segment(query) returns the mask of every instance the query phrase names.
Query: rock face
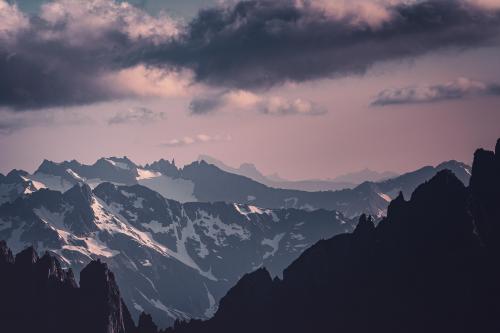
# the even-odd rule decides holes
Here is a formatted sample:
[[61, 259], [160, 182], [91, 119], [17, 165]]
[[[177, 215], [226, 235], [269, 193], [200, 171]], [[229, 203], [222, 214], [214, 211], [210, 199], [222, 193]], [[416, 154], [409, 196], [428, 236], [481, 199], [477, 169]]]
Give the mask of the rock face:
[[126, 307], [123, 303], [113, 275], [104, 263], [97, 261], [93, 261], [81, 272], [81, 288], [78, 287], [71, 270], [64, 270], [57, 259], [52, 255], [48, 253], [39, 258], [35, 250], [30, 247], [17, 254], [14, 261], [12, 254], [4, 241], [0, 241], [0, 293], [2, 297], [0, 304], [0, 331], [26, 333], [38, 332], [113, 333], [135, 333], [136, 329]]
[[362, 216], [354, 233], [338, 235], [328, 240], [321, 241], [307, 250], [284, 271], [282, 280], [270, 278], [265, 270], [258, 270], [246, 276], [221, 300], [219, 310], [213, 318], [204, 322], [177, 323], [169, 332], [182, 333], [205, 332], [390, 332], [498, 332], [500, 328], [500, 269], [498, 253], [500, 221], [498, 209], [500, 202], [498, 181], [500, 174], [498, 152], [477, 151], [475, 158], [470, 188], [466, 187], [452, 172], [444, 170], [416, 189], [408, 202], [401, 193], [389, 206], [387, 216], [375, 227], [369, 218]]
[[471, 209], [473, 213], [475, 225], [482, 241], [487, 248], [498, 258], [500, 258], [500, 138], [497, 142], [495, 152], [487, 151], [481, 149], [476, 151], [473, 166], [473, 177], [471, 178], [470, 185], [472, 196], [471, 205]]

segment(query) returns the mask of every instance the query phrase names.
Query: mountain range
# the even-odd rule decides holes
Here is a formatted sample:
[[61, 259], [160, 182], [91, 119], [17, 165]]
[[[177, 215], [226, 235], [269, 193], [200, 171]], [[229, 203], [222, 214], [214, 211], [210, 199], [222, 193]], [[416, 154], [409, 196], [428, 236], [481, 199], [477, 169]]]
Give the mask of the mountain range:
[[99, 259], [114, 271], [124, 301], [133, 319], [137, 320], [143, 311], [151, 314], [159, 326], [165, 327], [177, 320], [208, 319], [216, 312], [220, 300], [243, 275], [264, 266], [272, 276], [281, 277], [283, 270], [311, 246], [322, 239], [354, 230], [356, 217], [366, 212], [381, 218], [385, 213], [389, 202], [400, 192], [407, 196], [421, 183], [430, 179], [441, 170], [450, 169], [465, 183], [469, 183], [470, 167], [453, 160], [434, 167], [427, 167], [380, 182], [365, 182], [352, 189], [314, 192], [272, 188], [247, 177], [225, 171], [204, 161], [194, 162], [180, 169], [174, 161], [160, 160], [141, 167], [127, 158], [100, 158], [94, 165], [82, 164], [74, 160], [57, 163], [45, 160], [33, 174], [20, 170], [13, 170], [5, 176], [0, 175], [0, 237], [17, 253], [30, 245], [39, 252], [48, 251], [61, 262], [62, 267], [69, 268], [78, 275], [93, 260]]
[[479, 150], [475, 153], [470, 186], [466, 186], [449, 170], [440, 171], [433, 178], [417, 187], [407, 201], [401, 192], [390, 204], [386, 217], [376, 226], [371, 217], [362, 215], [354, 232], [335, 236], [330, 239], [320, 241], [306, 251], [284, 271], [283, 279], [273, 278], [265, 268], [261, 268], [243, 277], [221, 301], [219, 309], [213, 318], [207, 321], [178, 322], [167, 333], [224, 332], [338, 332], [355, 333], [371, 331], [378, 332], [498, 332], [500, 328], [500, 265], [500, 208], [500, 139], [495, 152]]
[[237, 168], [232, 167], [217, 159], [208, 155], [200, 155], [197, 161], [203, 161], [216, 166], [220, 169], [227, 172], [247, 177], [270, 187], [306, 191], [331, 191], [352, 188], [366, 181], [377, 182], [397, 177], [398, 173], [387, 171], [383, 172], [379, 172], [368, 169], [364, 169], [356, 172], [352, 172], [338, 176], [332, 179], [319, 179], [291, 180], [285, 179], [277, 174], [265, 175], [259, 171], [255, 165], [251, 163], [243, 163]]
[[152, 314], [160, 325], [165, 326], [180, 318], [208, 318], [214, 313], [219, 300], [242, 275], [264, 265], [277, 275], [305, 249], [320, 239], [353, 230], [354, 222], [337, 212], [324, 210], [306, 211], [294, 209], [266, 209], [240, 204], [192, 202], [183, 204], [166, 198], [142, 185], [120, 186], [105, 182], [92, 189], [86, 183], [78, 183], [65, 192], [41, 189], [0, 206], [0, 239], [6, 240], [9, 247], [16, 252], [32, 245], [40, 252], [50, 251], [67, 267], [77, 273], [92, 260], [99, 258], [108, 264], [116, 274], [125, 302], [136, 320], [142, 310]]
[[365, 213], [380, 217], [385, 214], [388, 204], [401, 190], [407, 197], [421, 183], [430, 179], [439, 171], [445, 169], [452, 170], [463, 183], [468, 184], [471, 167], [456, 161], [445, 162], [435, 167], [429, 166], [380, 182], [364, 182], [354, 188], [335, 191], [319, 191], [313, 192], [270, 187], [247, 177], [225, 171], [204, 161], [197, 161], [178, 169], [174, 162], [162, 159], [144, 166], [138, 166], [126, 157], [120, 158], [113, 157], [109, 158], [101, 158], [92, 165], [85, 165], [73, 160], [57, 163], [45, 160], [35, 172], [31, 175], [24, 171], [14, 170], [6, 176], [0, 176], [0, 202], [10, 201], [25, 193], [31, 193], [34, 189], [45, 188], [64, 192], [78, 183], [85, 183], [93, 188], [104, 181], [119, 185], [131, 185], [140, 184], [157, 192], [166, 198], [182, 202], [216, 202], [239, 203], [274, 209], [293, 208], [309, 210], [322, 209], [335, 210], [350, 218], [355, 218]]
[[[92, 189], [82, 182], [63, 193], [46, 189], [37, 190], [2, 205], [2, 231], [17, 223], [29, 237], [36, 234], [57, 235], [48, 241], [64, 240], [68, 247], [46, 253], [40, 258], [32, 245], [13, 256], [5, 241], [0, 241], [0, 330], [12, 332], [53, 332], [160, 333], [229, 332], [367, 332], [497, 332], [500, 328], [500, 268], [498, 264], [500, 255], [500, 139], [494, 152], [479, 149], [475, 154], [470, 185], [465, 186], [451, 170], [442, 170], [421, 185], [406, 199], [401, 191], [389, 205], [386, 217], [376, 224], [371, 216], [361, 215], [355, 229], [317, 242], [284, 269], [282, 278], [274, 276], [267, 267], [260, 267], [245, 275], [225, 294], [211, 319], [201, 320], [178, 316], [173, 327], [160, 331], [150, 315], [142, 311], [136, 326], [124, 301], [127, 290], [141, 284], [120, 287], [115, 279], [134, 270], [121, 271], [118, 262], [126, 263], [126, 258], [105, 263], [101, 259], [91, 260], [80, 271], [80, 280], [76, 280], [72, 269], [61, 268], [78, 251], [84, 257], [87, 251], [101, 251], [100, 258], [119, 257], [105, 245], [121, 243], [126, 237], [135, 239], [134, 250], [165, 251], [171, 261], [191, 267], [207, 280], [214, 280], [216, 270], [205, 270], [200, 262], [187, 262], [193, 252], [173, 251], [164, 245], [179, 238], [170, 239], [168, 232], [157, 240], [153, 235], [139, 228], [138, 223], [160, 232], [158, 224], [149, 218], [156, 217], [157, 209], [167, 209], [170, 219], [176, 209], [184, 210], [190, 218], [188, 234], [193, 235], [194, 225], [203, 225], [192, 220], [193, 212], [187, 206], [203, 204], [205, 212], [217, 204], [199, 203], [183, 204], [170, 200], [140, 185], [125, 186], [103, 183]], [[233, 208], [248, 219], [245, 223], [261, 228], [270, 222], [261, 223], [259, 216], [268, 215], [279, 225], [274, 216], [277, 212], [234, 203]], [[159, 287], [189, 283], [188, 275], [163, 276]], [[304, 214], [315, 213], [293, 209], [280, 211], [288, 215], [295, 211]], [[126, 255], [135, 251], [120, 245]], [[148, 259], [142, 258], [142, 266], [150, 267]], [[165, 261], [164, 270], [174, 267]], [[171, 223], [160, 227], [169, 229], [175, 223]], [[204, 252], [201, 247], [194, 247], [195, 252]], [[183, 296], [186, 302], [192, 301], [191, 296]], [[276, 263], [271, 261], [264, 266], [273, 267]], [[280, 250], [270, 245], [275, 255]], [[270, 239], [260, 245], [273, 244]], [[132, 260], [127, 263], [132, 267], [136, 262]], [[6, 223], [4, 217], [13, 214]]]

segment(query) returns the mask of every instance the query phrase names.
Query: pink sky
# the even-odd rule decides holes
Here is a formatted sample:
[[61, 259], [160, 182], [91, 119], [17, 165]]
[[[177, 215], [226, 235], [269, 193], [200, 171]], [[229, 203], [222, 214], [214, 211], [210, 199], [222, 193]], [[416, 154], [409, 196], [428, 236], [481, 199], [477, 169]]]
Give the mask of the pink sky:
[[[13, 111], [5, 106], [1, 112], [4, 120], [16, 125], [7, 131], [0, 132], [0, 172], [5, 173], [14, 167], [34, 171], [44, 158], [57, 161], [75, 159], [89, 164], [104, 156], [127, 156], [138, 163], [146, 163], [162, 158], [175, 158], [181, 165], [193, 161], [201, 154], [211, 155], [234, 167], [245, 162], [253, 163], [266, 174], [277, 173], [289, 179], [326, 178], [366, 168], [402, 172], [452, 159], [470, 163], [475, 149], [479, 147], [492, 148], [500, 133], [500, 96], [479, 91], [466, 92], [462, 98], [423, 103], [370, 106], [376, 95], [385, 89], [416, 87], [425, 91], [426, 87], [451, 83], [462, 77], [485, 85], [500, 84], [500, 46], [476, 47], [461, 52], [438, 51], [404, 60], [380, 62], [363, 74], [279, 84], [266, 88], [244, 90], [214, 87], [202, 82], [193, 83], [190, 72], [177, 73], [173, 76], [139, 67], [123, 72], [113, 72], [108, 84], [115, 84], [124, 97], [80, 106], [49, 107], [35, 111]], [[189, 107], [194, 98], [218, 95], [223, 104], [214, 112], [203, 115], [191, 115]], [[316, 115], [309, 115], [319, 109]]]

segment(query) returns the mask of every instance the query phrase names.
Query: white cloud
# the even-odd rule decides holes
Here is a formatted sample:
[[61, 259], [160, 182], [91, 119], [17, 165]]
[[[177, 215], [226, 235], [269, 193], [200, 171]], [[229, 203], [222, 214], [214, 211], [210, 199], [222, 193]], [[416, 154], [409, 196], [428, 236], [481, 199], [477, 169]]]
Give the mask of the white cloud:
[[16, 34], [20, 30], [27, 28], [29, 25], [29, 21], [27, 17], [21, 12], [15, 4], [11, 5], [4, 0], [0, 0], [0, 41], [10, 41]]
[[213, 142], [218, 142], [231, 141], [232, 139], [230, 135], [218, 135], [212, 136], [205, 134], [198, 134], [194, 136], [186, 136], [182, 138], [178, 138], [172, 139], [162, 144], [162, 146], [174, 148], [172, 147], [182, 147], [197, 144]]
[[190, 106], [192, 114], [205, 114], [224, 109], [229, 110], [253, 110], [264, 114], [285, 116], [288, 115], [307, 115], [312, 116], [325, 114], [327, 110], [313, 102], [308, 100], [299, 98], [293, 99], [288, 99], [278, 96], [260, 96], [247, 90], [232, 90], [223, 92], [199, 97], [192, 100]]
[[156, 43], [162, 43], [178, 34], [179, 30], [176, 22], [165, 14], [161, 13], [157, 16], [152, 16], [140, 9], [126, 2], [121, 2], [106, 0], [55, 0], [42, 5], [40, 17], [53, 26], [64, 26], [64, 29], [56, 29], [48, 30], [44, 37], [51, 39], [64, 39], [67, 43], [89, 45], [89, 41], [101, 39], [101, 35], [112, 31], [121, 31], [133, 40], [147, 39]]
[[147, 67], [143, 65], [139, 65], [134, 67], [106, 74], [102, 76], [101, 85], [113, 90], [115, 95], [142, 97], [173, 97], [184, 96], [188, 94], [192, 80], [192, 74], [188, 71], [173, 71], [167, 72], [154, 67]]
[[310, 101], [298, 98], [293, 100], [289, 100], [279, 97], [272, 97], [265, 100], [258, 104], [258, 110], [264, 114], [275, 115], [307, 115], [312, 116], [325, 114], [327, 111], [325, 108], [321, 107]]

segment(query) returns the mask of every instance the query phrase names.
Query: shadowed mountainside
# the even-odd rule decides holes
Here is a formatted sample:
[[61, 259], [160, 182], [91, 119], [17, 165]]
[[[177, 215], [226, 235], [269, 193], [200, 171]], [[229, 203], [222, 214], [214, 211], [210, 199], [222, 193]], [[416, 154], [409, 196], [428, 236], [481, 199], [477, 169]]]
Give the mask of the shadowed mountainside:
[[243, 277], [240, 281], [221, 301], [219, 309], [213, 319], [203, 322], [178, 323], [167, 332], [183, 333], [206, 332], [364, 332], [498, 332], [500, 328], [500, 254], [499, 250], [500, 238], [500, 139], [496, 146], [496, 153], [478, 149], [475, 156], [470, 187], [465, 187], [451, 171], [444, 170], [416, 189], [407, 202], [401, 194], [390, 203], [387, 216], [376, 227], [371, 218], [363, 215], [353, 233], [339, 235], [327, 240], [321, 241], [306, 251], [284, 271], [283, 280], [273, 279], [264, 268]]

